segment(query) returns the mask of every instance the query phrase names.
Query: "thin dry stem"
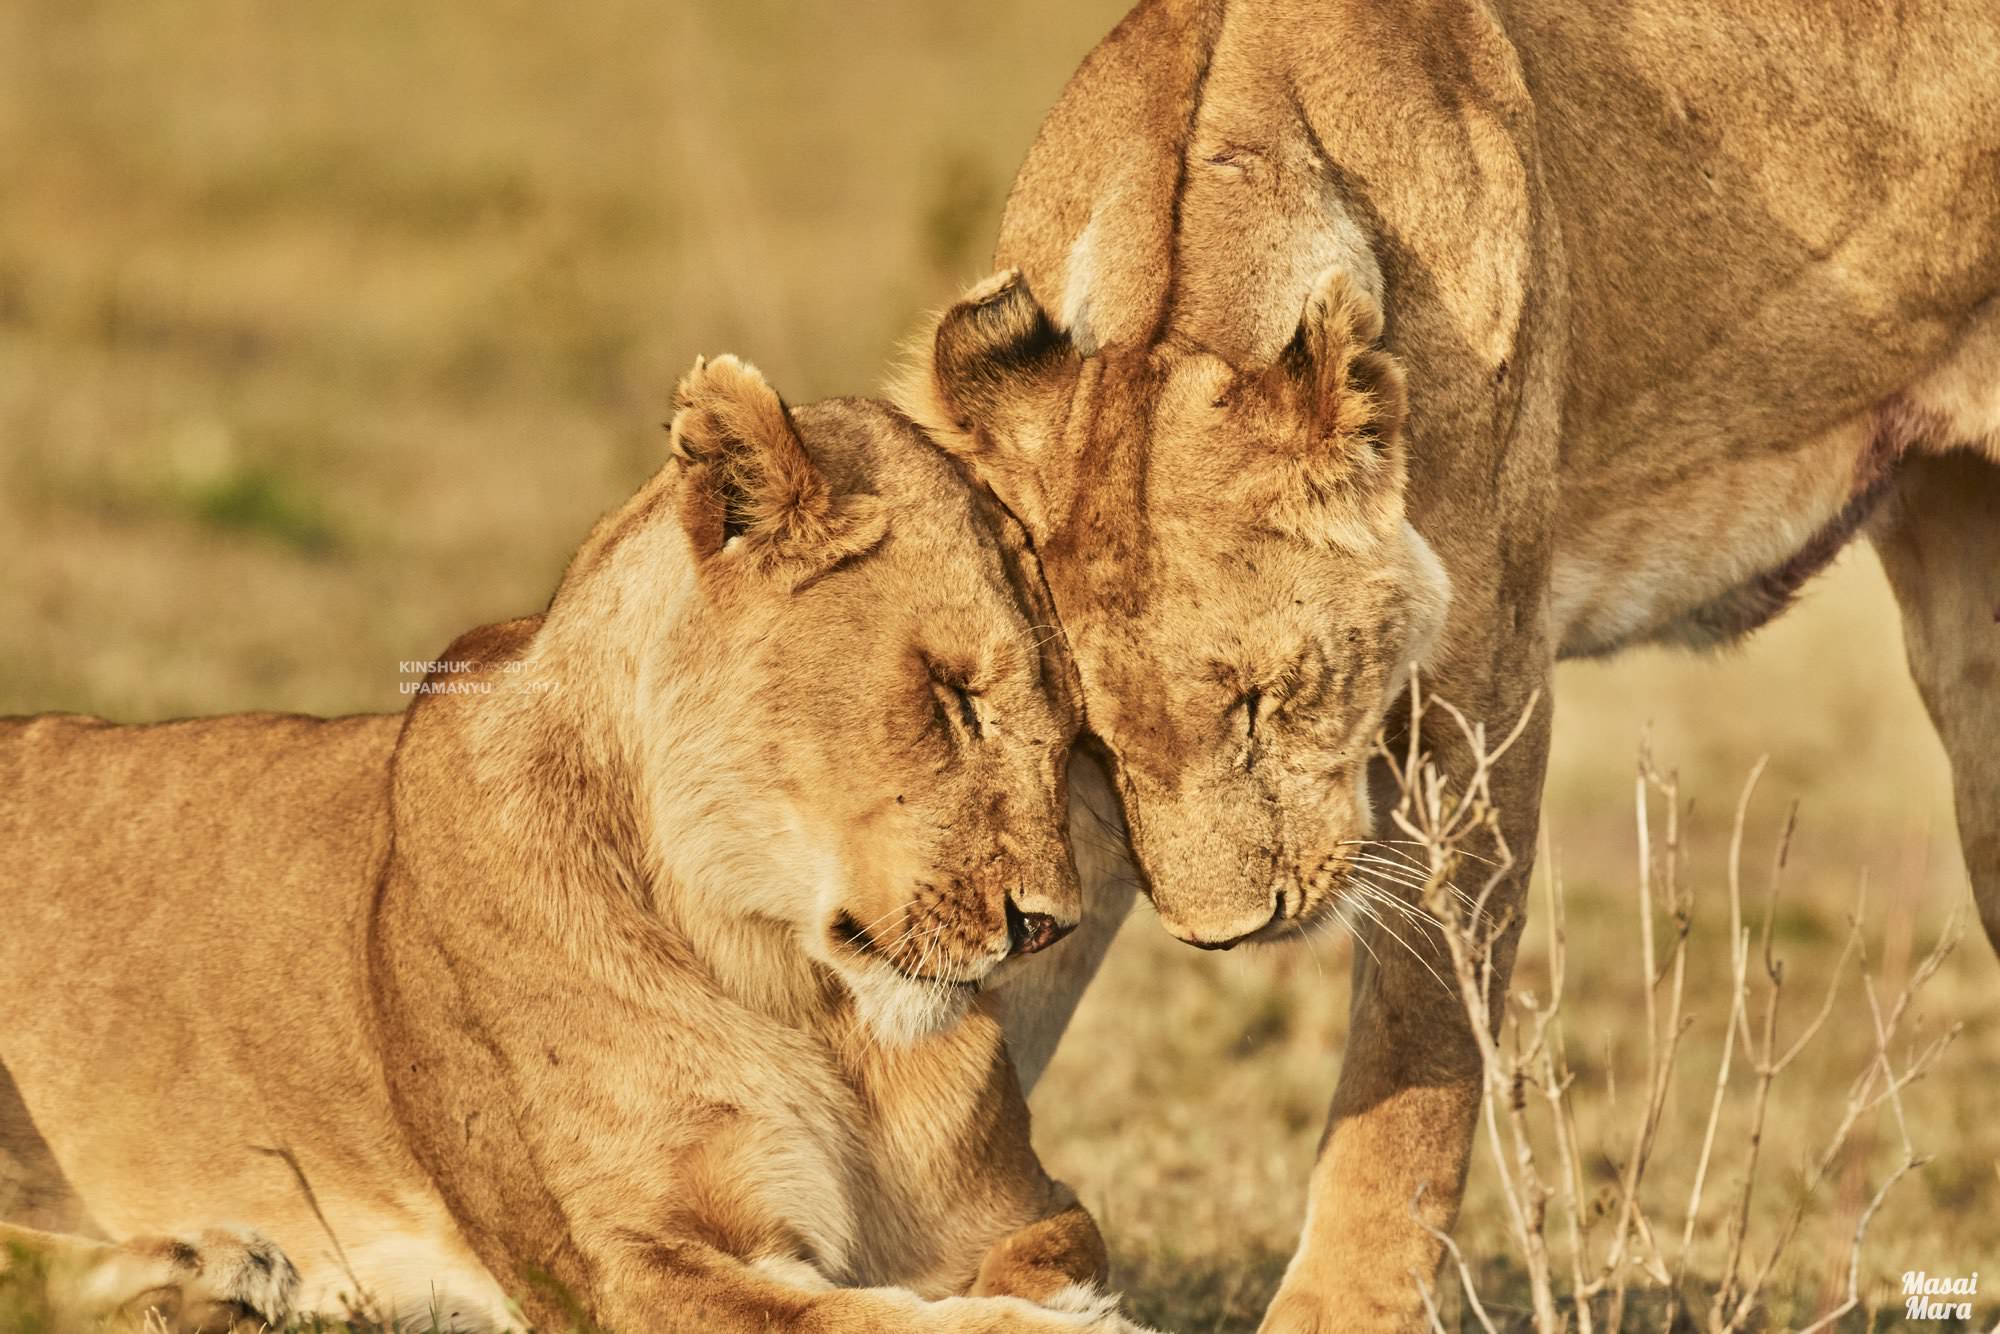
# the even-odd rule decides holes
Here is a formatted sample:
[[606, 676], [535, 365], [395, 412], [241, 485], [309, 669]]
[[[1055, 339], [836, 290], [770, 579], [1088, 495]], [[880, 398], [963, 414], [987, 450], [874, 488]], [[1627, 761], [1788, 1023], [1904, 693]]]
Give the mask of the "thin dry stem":
[[[1869, 1228], [1891, 1190], [1925, 1161], [1912, 1144], [1900, 1094], [1938, 1062], [1956, 1026], [1895, 1060], [1894, 1044], [1914, 997], [1938, 971], [1957, 938], [1957, 916], [1886, 1009], [1879, 1001], [1862, 942], [1865, 898], [1858, 901], [1827, 987], [1800, 1030], [1780, 1042], [1786, 971], [1774, 948], [1775, 921], [1798, 808], [1791, 806], [1774, 850], [1761, 923], [1747, 925], [1741, 869], [1751, 804], [1767, 764], [1760, 759], [1740, 791], [1731, 828], [1727, 866], [1730, 996], [1699, 1149], [1678, 1233], [1663, 1240], [1648, 1214], [1645, 1184], [1692, 1018], [1685, 1009], [1694, 896], [1683, 877], [1678, 783], [1642, 754], [1634, 791], [1638, 852], [1636, 896], [1645, 1023], [1645, 1077], [1628, 1123], [1611, 1193], [1608, 1238], [1592, 1239], [1601, 1206], [1584, 1195], [1584, 1142], [1577, 1129], [1561, 1014], [1568, 978], [1565, 891], [1547, 848], [1547, 998], [1522, 987], [1509, 1003], [1499, 984], [1497, 953], [1514, 924], [1519, 900], [1498, 894], [1517, 869], [1493, 801], [1491, 781], [1498, 760], [1525, 732], [1535, 700], [1495, 746], [1484, 725], [1413, 685], [1409, 733], [1399, 752], [1377, 749], [1401, 794], [1389, 817], [1398, 830], [1396, 883], [1417, 893], [1445, 946], [1450, 975], [1482, 1058], [1482, 1124], [1517, 1258], [1527, 1275], [1535, 1330], [1598, 1332], [1621, 1329], [1634, 1286], [1664, 1289], [1667, 1326], [1682, 1317], [1695, 1257], [1720, 1227], [1721, 1263], [1703, 1324], [1716, 1332], [1746, 1329], [1757, 1320], [1763, 1294], [1815, 1198], [1865, 1118], [1887, 1103], [1902, 1143], [1902, 1158], [1861, 1209], [1848, 1239], [1843, 1299], [1806, 1329], [1822, 1331], [1860, 1306], [1863, 1257]], [[1875, 1025], [1875, 1051], [1853, 1081], [1837, 1124], [1804, 1168], [1800, 1191], [1755, 1264], [1746, 1262], [1772, 1086], [1825, 1029], [1852, 962], [1856, 960]], [[1734, 1090], [1742, 1092], [1749, 1132], [1737, 1154], [1739, 1179], [1721, 1219], [1704, 1233], [1703, 1208]], [[1421, 725], [1440, 712], [1456, 727], [1457, 776], [1448, 779], [1422, 748]], [[1483, 1329], [1494, 1329], [1459, 1246], [1416, 1214], [1419, 1192], [1411, 1212], [1450, 1254], [1473, 1314]], [[1416, 1277], [1432, 1329], [1445, 1329], [1429, 1282]], [[1474, 861], [1484, 873], [1476, 893], [1467, 893], [1453, 878]], [[1537, 1151], [1539, 1133], [1553, 1143], [1555, 1160], [1546, 1173]], [[1561, 1217], [1562, 1245], [1549, 1240], [1551, 1206]], [[1665, 812], [1663, 837], [1655, 838], [1655, 792]], [[1754, 929], [1763, 980], [1750, 977]], [[1731, 1077], [1747, 1063], [1752, 1083], [1740, 1090]], [[1662, 911], [1673, 924], [1670, 936], [1658, 932]]]

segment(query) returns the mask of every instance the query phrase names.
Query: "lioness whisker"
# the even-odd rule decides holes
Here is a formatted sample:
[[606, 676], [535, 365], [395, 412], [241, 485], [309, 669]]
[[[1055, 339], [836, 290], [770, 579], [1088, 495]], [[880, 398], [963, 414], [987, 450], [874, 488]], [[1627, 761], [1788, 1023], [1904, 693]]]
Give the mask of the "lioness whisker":
[[1086, 798], [1081, 803], [1084, 809], [1098, 825], [1101, 830], [1113, 836], [1122, 845], [1127, 835], [1121, 821], [1117, 821], [1100, 810]]
[[1092, 842], [1088, 845], [1121, 861], [1128, 860], [1123, 839], [1119, 838], [1115, 840], [1105, 837], [1098, 831], [1086, 828], [1076, 831]]
[[[1426, 875], [1419, 879], [1414, 869], [1400, 864], [1362, 856], [1351, 859], [1351, 867], [1356, 874], [1365, 868], [1383, 879], [1420, 891], [1428, 891], [1434, 882]], [[1475, 901], [1467, 893], [1451, 882], [1441, 881], [1436, 883], [1437, 888], [1449, 893], [1466, 907], [1475, 906]]]
[[1383, 930], [1429, 973], [1448, 994], [1454, 992], [1451, 987], [1432, 965], [1428, 959], [1391, 927], [1385, 919], [1378, 916], [1375, 920], [1378, 926]]
[[1308, 929], [1300, 932], [1300, 936], [1315, 964], [1316, 974], [1320, 981], [1324, 982], [1325, 972], [1323, 964], [1317, 952], [1314, 937], [1314, 932]]
[[1379, 860], [1393, 861], [1400, 865], [1404, 865], [1427, 875], [1434, 869], [1431, 864], [1418, 858], [1403, 848], [1371, 848], [1358, 855], [1374, 857]]
[[1395, 884], [1408, 889], [1421, 892], [1428, 887], [1429, 882], [1413, 878], [1405, 871], [1388, 864], [1378, 865], [1356, 862], [1350, 864], [1349, 873], [1351, 877], [1367, 874], [1376, 878], [1381, 882]]
[[906, 904], [898, 904], [885, 911], [877, 917], [860, 926], [860, 932], [866, 938], [872, 940], [874, 931], [885, 922], [899, 914], [904, 914], [906, 922], [906, 930], [909, 929], [910, 921], [909, 916], [910, 906]]
[[922, 940], [919, 957], [912, 970], [921, 976], [927, 972], [927, 966], [933, 946], [940, 941], [946, 924], [941, 920], [919, 930], [910, 932], [903, 941], [898, 941], [899, 947], [910, 948], [909, 941]]
[[1363, 882], [1359, 886], [1367, 897], [1377, 902], [1389, 905], [1397, 912], [1408, 920], [1428, 926], [1436, 926], [1436, 921], [1428, 914], [1418, 909], [1399, 896], [1388, 892], [1377, 886]]
[[[1386, 838], [1375, 837], [1345, 840], [1340, 846], [1350, 846], [1376, 844], [1386, 847], [1415, 847], [1428, 848], [1434, 845], [1423, 840]], [[1451, 849], [1453, 855], [1489, 865], [1497, 865], [1492, 859], [1459, 847]]]
[[1345, 914], [1329, 919], [1328, 929], [1346, 928], [1353, 939], [1369, 954], [1376, 965], [1380, 966], [1380, 957], [1368, 940], [1364, 931], [1360, 929], [1361, 925], [1375, 920], [1376, 915], [1368, 904], [1360, 900], [1351, 900], [1349, 905], [1351, 916]]
[[1352, 855], [1349, 859], [1355, 864], [1376, 865], [1424, 880], [1429, 878], [1430, 873], [1427, 869], [1394, 859], [1364, 853]]
[[921, 926], [913, 920], [906, 919], [903, 929], [896, 935], [884, 941], [877, 942], [870, 937], [871, 946], [875, 952], [885, 955], [893, 955], [921, 931], [935, 930], [937, 923], [927, 927]]

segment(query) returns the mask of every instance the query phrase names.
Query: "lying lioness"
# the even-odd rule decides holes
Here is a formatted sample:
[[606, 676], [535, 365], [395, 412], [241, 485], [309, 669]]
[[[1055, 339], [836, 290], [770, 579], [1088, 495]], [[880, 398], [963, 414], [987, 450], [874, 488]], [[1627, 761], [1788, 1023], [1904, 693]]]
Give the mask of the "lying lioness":
[[[299, 1264], [299, 1309], [465, 1329], [591, 1322], [630, 1331], [1129, 1331], [1097, 1289], [1105, 1253], [1088, 1214], [1041, 1170], [984, 985], [1008, 958], [1047, 946], [1077, 921], [1080, 896], [1066, 841], [1062, 759], [1077, 726], [1066, 667], [1051, 651], [1032, 557], [908, 423], [878, 404], [842, 399], [790, 412], [752, 368], [727, 357], [696, 368], [680, 387], [670, 464], [583, 543], [546, 613], [462, 636], [402, 717], [238, 716], [132, 728], [58, 715], [0, 723], [0, 845], [5, 847], [0, 1056], [20, 1095], [10, 1121], [0, 1084], [0, 1167], [48, 1157], [68, 1179], [65, 1200], [114, 1237], [177, 1233], [206, 1221], [254, 1221]], [[98, 1248], [22, 1234], [32, 1259], [126, 1262], [161, 1242]], [[213, 1295], [275, 1320], [290, 1302], [283, 1284]], [[14, 1198], [52, 1199], [49, 1183], [14, 1180]], [[148, 1295], [98, 1286], [105, 1311]], [[199, 1237], [180, 1258], [202, 1270]]]

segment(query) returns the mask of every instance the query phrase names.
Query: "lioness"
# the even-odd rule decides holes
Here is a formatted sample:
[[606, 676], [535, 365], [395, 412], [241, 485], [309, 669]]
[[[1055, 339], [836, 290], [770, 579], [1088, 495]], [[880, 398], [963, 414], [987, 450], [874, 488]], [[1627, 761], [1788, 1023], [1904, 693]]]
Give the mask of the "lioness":
[[[1555, 659], [1647, 643], [1724, 644], [1771, 618], [1858, 531], [1873, 539], [1903, 607], [1910, 664], [1954, 765], [1962, 840], [1988, 933], [2000, 942], [2000, 212], [2000, 9], [1950, 1], [1794, 13], [1782, 7], [1504, 0], [1385, 6], [1352, 0], [1146, 0], [1088, 57], [1047, 119], [1009, 198], [996, 258], [1018, 272], [946, 314], [908, 400], [1030, 529], [1082, 681], [1086, 723], [1108, 757], [1143, 881], [1169, 930], [1204, 947], [1278, 935], [1337, 905], [1373, 825], [1362, 743], [1378, 717], [1400, 727], [1404, 662], [1419, 657], [1434, 693], [1503, 730], [1546, 693]], [[1270, 1333], [1419, 1325], [1417, 1275], [1431, 1274], [1458, 1206], [1477, 1105], [1477, 1054], [1456, 1000], [1386, 934], [1355, 956], [1352, 1036], [1313, 1179], [1302, 1242], [1264, 1326]], [[1343, 309], [1350, 382], [1290, 377], [1320, 413], [1310, 433], [1271, 432], [1230, 386], [1299, 361], [1301, 308]], [[1544, 702], [1496, 776], [1513, 876], [1495, 906], [1517, 909], [1534, 839], [1550, 714]], [[1449, 615], [1428, 634], [1442, 582], [1402, 526], [1405, 516], [1449, 578]], [[1426, 734], [1445, 769], [1463, 774], [1467, 750], [1449, 728]], [[1031, 1078], [1060, 1021], [1036, 1029], [1022, 1066]]]
[[[75, 1194], [61, 1201], [46, 1182], [10, 1184], [124, 1238], [216, 1219], [254, 1220], [300, 1264], [301, 1311], [362, 1313], [446, 1329], [488, 1328], [586, 1319], [624, 1331], [1131, 1331], [1096, 1289], [1105, 1254], [1089, 1215], [1041, 1170], [984, 983], [1074, 926], [1081, 907], [1063, 825], [1063, 760], [1077, 725], [1066, 666], [1050, 647], [1030, 553], [907, 422], [879, 403], [840, 399], [790, 411], [750, 367], [725, 357], [698, 367], [680, 386], [668, 466], [589, 534], [544, 614], [471, 632], [450, 647], [405, 715], [324, 720], [256, 714], [131, 728], [57, 715], [0, 724], [0, 845], [6, 847], [0, 1057], [19, 1092], [0, 1162], [50, 1157]], [[56, 1255], [98, 1269], [95, 1307], [127, 1305], [173, 1277], [113, 1270], [171, 1241]], [[287, 1295], [266, 1285], [219, 1296], [277, 1319]], [[189, 1273], [220, 1264], [197, 1236], [179, 1254]]]

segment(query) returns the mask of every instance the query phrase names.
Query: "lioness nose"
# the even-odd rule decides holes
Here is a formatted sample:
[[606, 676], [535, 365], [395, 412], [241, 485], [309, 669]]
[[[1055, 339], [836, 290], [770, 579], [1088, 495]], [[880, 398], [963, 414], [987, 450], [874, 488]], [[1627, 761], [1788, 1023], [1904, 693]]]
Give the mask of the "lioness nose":
[[1017, 955], [1033, 954], [1057, 942], [1074, 929], [1074, 923], [1066, 924], [1058, 922], [1052, 915], [1038, 912], [1023, 912], [1009, 896], [1006, 905], [1006, 918], [1011, 951]]
[[1283, 920], [1286, 914], [1287, 902], [1285, 895], [1281, 891], [1276, 897], [1274, 909], [1269, 919], [1255, 928], [1220, 940], [1205, 940], [1174, 932], [1182, 940], [1204, 950], [1229, 950]]

